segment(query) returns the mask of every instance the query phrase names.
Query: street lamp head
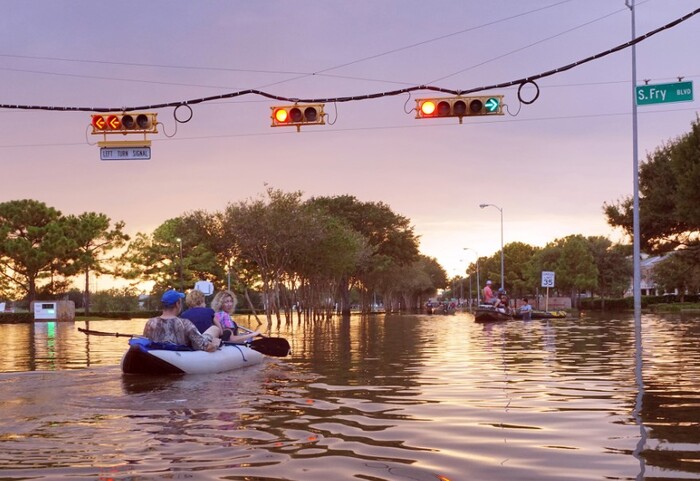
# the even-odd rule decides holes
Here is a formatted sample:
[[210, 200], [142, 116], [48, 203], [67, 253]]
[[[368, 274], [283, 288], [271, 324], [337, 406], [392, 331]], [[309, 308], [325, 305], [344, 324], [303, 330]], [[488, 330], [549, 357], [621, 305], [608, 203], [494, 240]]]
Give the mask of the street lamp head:
[[488, 206], [488, 204], [480, 204], [479, 207], [483, 209], [484, 208]]
[[176, 237], [176, 241], [181, 242], [182, 239], [178, 237], [177, 239]]

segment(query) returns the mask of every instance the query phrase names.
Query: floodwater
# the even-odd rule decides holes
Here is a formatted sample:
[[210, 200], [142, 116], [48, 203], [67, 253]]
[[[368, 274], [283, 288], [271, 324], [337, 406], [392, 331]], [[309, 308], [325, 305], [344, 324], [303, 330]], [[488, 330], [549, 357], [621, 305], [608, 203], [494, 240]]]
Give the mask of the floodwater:
[[[86, 336], [77, 327], [110, 332], [140, 333], [145, 320], [0, 325], [3, 351], [0, 361], [0, 480], [243, 480], [256, 481], [419, 480], [539, 481], [598, 480], [700, 480], [700, 314], [643, 315], [640, 353], [631, 314], [584, 315], [579, 319], [539, 320], [480, 325], [468, 312], [449, 316], [391, 315], [276, 325], [269, 334], [288, 338], [294, 352], [289, 358], [268, 358], [263, 364], [216, 375], [149, 378], [122, 375], [118, 364], [127, 344], [125, 338]], [[636, 370], [638, 356], [643, 359], [641, 372]]]

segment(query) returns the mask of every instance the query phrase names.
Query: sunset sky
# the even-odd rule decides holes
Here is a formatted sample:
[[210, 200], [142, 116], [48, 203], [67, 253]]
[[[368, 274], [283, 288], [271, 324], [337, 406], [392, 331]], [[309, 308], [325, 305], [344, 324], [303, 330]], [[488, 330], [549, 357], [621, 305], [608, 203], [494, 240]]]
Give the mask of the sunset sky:
[[[486, 257], [500, 250], [500, 213], [494, 208], [479, 209], [479, 203], [495, 204], [503, 209], [504, 243], [519, 241], [540, 246], [569, 234], [602, 235], [618, 241], [620, 234], [608, 227], [601, 207], [632, 194], [632, 52], [629, 48], [538, 81], [539, 98], [529, 106], [518, 101], [518, 86], [483, 91], [504, 96], [507, 115], [458, 119], [415, 120], [415, 98], [436, 96], [428, 91], [350, 102], [326, 103], [327, 125], [295, 128], [270, 128], [270, 106], [286, 103], [251, 95], [193, 105], [192, 121], [177, 124], [171, 107], [157, 110], [161, 133], [152, 136], [152, 159], [145, 161], [101, 161], [96, 136], [89, 135], [90, 112], [0, 109], [1, 201], [34, 198], [71, 215], [93, 210], [126, 222], [128, 233], [149, 232], [164, 221], [192, 210], [218, 211], [231, 202], [257, 197], [269, 186], [286, 191], [302, 191], [305, 197], [350, 194], [363, 201], [383, 201], [410, 220], [421, 240], [421, 252], [437, 259], [452, 277], [476, 257], [469, 247]], [[558, 69], [631, 40], [631, 13], [623, 0], [511, 0], [207, 1], [126, 1], [4, 0], [0, 10], [0, 105], [113, 108], [172, 103], [254, 89], [289, 98], [356, 97], [422, 85], [463, 91], [503, 83]], [[637, 44], [637, 84], [696, 81], [700, 76], [700, 14]], [[700, 86], [695, 85], [695, 101], [639, 107], [639, 162], [657, 147], [689, 131], [698, 114]], [[700, 0], [637, 0], [636, 33], [641, 36], [699, 8]], [[532, 100], [533, 86], [522, 88], [523, 99]]]

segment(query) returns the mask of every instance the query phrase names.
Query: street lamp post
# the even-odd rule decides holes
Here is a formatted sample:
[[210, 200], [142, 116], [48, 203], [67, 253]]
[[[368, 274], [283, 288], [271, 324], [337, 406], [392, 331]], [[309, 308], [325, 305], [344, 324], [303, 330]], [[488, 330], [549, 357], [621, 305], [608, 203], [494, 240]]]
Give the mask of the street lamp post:
[[495, 208], [499, 210], [500, 214], [501, 228], [501, 277], [500, 284], [501, 282], [501, 288], [505, 289], [504, 266], [504, 262], [503, 239], [503, 212], [502, 208], [493, 204], [480, 204], [479, 207], [483, 209], [484, 208], [490, 206]]
[[180, 287], [180, 291], [183, 292], [184, 290], [183, 264], [183, 252], [182, 239], [180, 238], [175, 239], [178, 241], [179, 245], [179, 269]]
[[476, 258], [476, 272], [477, 276], [476, 280], [477, 286], [477, 305], [481, 304], [480, 303], [480, 288], [479, 267], [479, 257], [478, 253], [475, 249], [467, 247], [464, 247], [463, 250], [471, 250], [475, 252]]
[[472, 281], [472, 277], [470, 273], [469, 278], [469, 308], [470, 310], [473, 306], [473, 296]]

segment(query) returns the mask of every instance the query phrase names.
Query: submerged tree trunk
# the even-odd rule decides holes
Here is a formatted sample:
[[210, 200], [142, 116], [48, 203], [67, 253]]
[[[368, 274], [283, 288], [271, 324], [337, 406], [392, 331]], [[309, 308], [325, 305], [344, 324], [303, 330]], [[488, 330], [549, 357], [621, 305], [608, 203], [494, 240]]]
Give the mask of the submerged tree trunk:
[[341, 312], [343, 316], [350, 315], [351, 311], [350, 300], [350, 290], [349, 281], [347, 278], [343, 278], [339, 283], [338, 289], [341, 302]]
[[90, 310], [90, 300], [89, 277], [89, 270], [90, 269], [86, 268], [85, 273], [85, 281], [84, 304], [84, 310], [85, 314], [89, 314]]

